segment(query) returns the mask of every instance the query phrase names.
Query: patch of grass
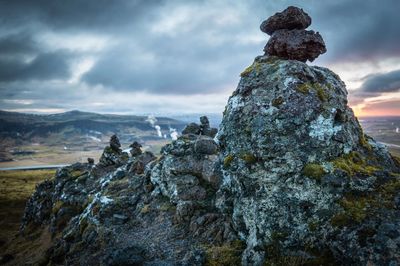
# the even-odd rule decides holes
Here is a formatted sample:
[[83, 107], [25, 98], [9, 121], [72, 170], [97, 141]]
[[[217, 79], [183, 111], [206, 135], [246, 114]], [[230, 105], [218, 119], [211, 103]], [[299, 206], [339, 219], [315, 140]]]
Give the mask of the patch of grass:
[[236, 240], [229, 243], [219, 246], [213, 246], [209, 247], [206, 251], [206, 257], [205, 266], [224, 266], [241, 265], [241, 254], [245, 248], [245, 244], [240, 240]]
[[31, 196], [35, 189], [36, 184], [54, 176], [56, 170], [19, 170], [15, 171], [0, 171], [0, 251], [3, 245], [7, 246], [18, 232], [21, 220], [25, 207], [27, 199]]

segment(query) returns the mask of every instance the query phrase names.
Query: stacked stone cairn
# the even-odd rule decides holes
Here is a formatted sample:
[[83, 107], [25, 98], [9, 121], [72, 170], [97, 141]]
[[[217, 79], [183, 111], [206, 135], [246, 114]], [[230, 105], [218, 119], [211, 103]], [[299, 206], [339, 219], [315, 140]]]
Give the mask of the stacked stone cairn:
[[276, 56], [285, 59], [297, 60], [304, 62], [308, 60], [311, 62], [315, 60], [318, 56], [326, 52], [325, 44], [320, 34], [311, 30], [307, 30], [305, 29], [311, 25], [311, 17], [300, 8], [290, 6], [282, 12], [277, 13], [266, 20], [260, 25], [260, 30], [272, 36], [264, 48], [265, 55]]

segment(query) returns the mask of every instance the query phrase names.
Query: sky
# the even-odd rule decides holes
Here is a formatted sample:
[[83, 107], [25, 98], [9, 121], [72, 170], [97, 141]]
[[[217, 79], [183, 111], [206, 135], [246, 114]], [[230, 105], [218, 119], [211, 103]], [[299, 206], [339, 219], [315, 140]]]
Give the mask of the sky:
[[311, 29], [320, 32], [327, 46], [327, 53], [320, 56], [313, 64], [330, 68], [338, 74], [347, 85], [350, 105], [358, 116], [400, 115], [400, 15], [400, 0], [305, 0], [299, 1], [277, 0], [246, 0], [241, 1], [215, 0], [180, 1], [144, 0], [87, 0], [83, 1], [27, 0], [0, 0], [0, 109], [19, 112], [54, 113], [72, 110], [79, 110], [105, 113], [165, 115], [199, 113], [222, 113], [227, 100], [236, 87], [239, 80], [239, 75], [262, 51], [269, 37], [258, 29], [263, 20], [290, 5], [301, 7], [312, 17]]

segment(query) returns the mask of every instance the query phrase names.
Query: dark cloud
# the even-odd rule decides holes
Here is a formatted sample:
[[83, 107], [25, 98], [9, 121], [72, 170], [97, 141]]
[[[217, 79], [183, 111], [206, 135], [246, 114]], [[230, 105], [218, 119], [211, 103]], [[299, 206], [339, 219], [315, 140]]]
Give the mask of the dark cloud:
[[376, 74], [368, 76], [363, 83], [360, 89], [361, 92], [372, 93], [376, 93], [395, 92], [400, 91], [400, 70], [397, 70], [386, 73], [380, 74]]
[[63, 51], [57, 51], [53, 52], [38, 54], [33, 60], [26, 62], [23, 57], [19, 57], [15, 56], [10, 58], [0, 58], [0, 82], [8, 81], [38, 80], [67, 79], [70, 75], [69, 63], [67, 63], [68, 53]]
[[[219, 93], [229, 89], [233, 90], [241, 70], [251, 63], [255, 56], [260, 54], [269, 37], [259, 31], [259, 24], [267, 17], [291, 5], [300, 6], [312, 16], [313, 22], [310, 28], [320, 32], [326, 41], [328, 52], [317, 59], [316, 64], [348, 62], [367, 62], [392, 58], [400, 58], [400, 35], [398, 31], [400, 0], [387, 0], [383, 3], [375, 0], [339, 0], [331, 1], [309, 0], [288, 0], [214, 1], [210, 0], [190, 1], [102, 0], [70, 1], [38, 0], [0, 1], [0, 85], [4, 88], [16, 88], [14, 82], [42, 81], [33, 90], [44, 98], [51, 97], [48, 93], [49, 80], [64, 80], [67, 85], [63, 89], [69, 88], [67, 83], [76, 69], [72, 62], [90, 57], [94, 63], [93, 67], [81, 77], [78, 87], [85, 85], [92, 87], [98, 85], [111, 92], [136, 92], [141, 91], [162, 95], [181, 95]], [[75, 48], [59, 47], [51, 43], [46, 34], [65, 39], [66, 43], [78, 35], [96, 38], [107, 39], [106, 46], [98, 50], [78, 50], [80, 39], [76, 39]], [[362, 99], [368, 95], [383, 93], [392, 89], [396, 75], [388, 77], [378, 75], [367, 78], [361, 93], [353, 96]], [[22, 91], [30, 90], [27, 83], [8, 98], [27, 97]]]

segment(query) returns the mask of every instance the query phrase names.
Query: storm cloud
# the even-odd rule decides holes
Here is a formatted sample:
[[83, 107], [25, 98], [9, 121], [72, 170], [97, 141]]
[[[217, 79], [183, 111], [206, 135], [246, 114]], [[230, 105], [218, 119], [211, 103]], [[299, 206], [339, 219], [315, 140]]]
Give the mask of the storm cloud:
[[[396, 0], [388, 0], [383, 4], [374, 0], [296, 1], [264, 1], [260, 0], [240, 1], [163, 1], [125, 1], [89, 0], [85, 1], [16, 0], [0, 2], [0, 97], [0, 109], [10, 109], [30, 107], [37, 108], [82, 109], [82, 103], [91, 101], [98, 105], [89, 110], [118, 112], [115, 108], [127, 111], [132, 107], [116, 103], [111, 106], [98, 92], [108, 96], [108, 101], [120, 100], [125, 97], [154, 97], [154, 104], [131, 110], [141, 112], [153, 112], [156, 105], [161, 110], [165, 107], [158, 101], [170, 103], [169, 110], [179, 112], [186, 107], [179, 102], [182, 95], [191, 99], [200, 98], [212, 102], [211, 97], [222, 97], [224, 102], [236, 85], [241, 71], [252, 62], [253, 57], [261, 54], [268, 37], [259, 30], [260, 23], [267, 17], [291, 5], [302, 7], [312, 16], [313, 22], [310, 28], [321, 33], [327, 45], [328, 52], [317, 59], [316, 64], [334, 67], [339, 64], [375, 63], [389, 59], [400, 59], [400, 37], [398, 33], [400, 2]], [[357, 97], [361, 99], [391, 90], [394, 83], [390, 77], [381, 77], [388, 74], [373, 74], [364, 80]], [[224, 106], [210, 106], [210, 112], [221, 112]], [[198, 111], [203, 107], [192, 104], [192, 111]]]

